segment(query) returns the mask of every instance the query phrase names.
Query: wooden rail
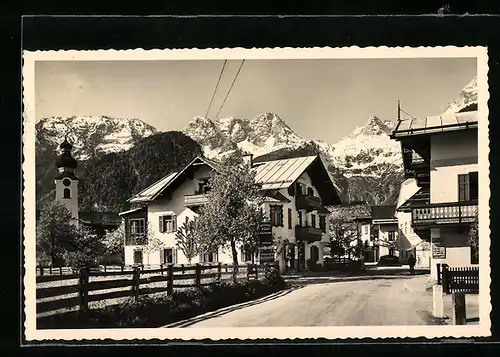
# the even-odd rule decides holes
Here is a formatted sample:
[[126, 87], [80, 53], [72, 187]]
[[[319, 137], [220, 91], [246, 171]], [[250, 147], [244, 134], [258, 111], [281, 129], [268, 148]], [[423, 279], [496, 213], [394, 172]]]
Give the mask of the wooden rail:
[[[182, 265], [178, 266], [170, 265], [154, 269], [143, 269], [136, 267], [131, 270], [117, 271], [93, 271], [88, 268], [80, 269], [78, 274], [54, 275], [40, 275], [36, 277], [37, 285], [51, 285], [49, 286], [37, 286], [36, 292], [37, 304], [37, 315], [58, 310], [77, 309], [86, 312], [89, 308], [89, 302], [93, 302], [128, 297], [134, 297], [137, 302], [140, 295], [145, 295], [165, 292], [170, 296], [175, 288], [200, 287], [211, 284], [217, 281], [230, 280], [233, 272], [233, 266], [219, 264], [199, 264], [186, 266]], [[252, 280], [262, 278], [264, 274], [264, 266], [251, 265], [241, 266], [238, 272], [238, 279]]]
[[450, 267], [446, 264], [438, 265], [438, 284], [443, 285], [443, 292], [447, 294], [454, 293], [479, 293], [479, 267]]

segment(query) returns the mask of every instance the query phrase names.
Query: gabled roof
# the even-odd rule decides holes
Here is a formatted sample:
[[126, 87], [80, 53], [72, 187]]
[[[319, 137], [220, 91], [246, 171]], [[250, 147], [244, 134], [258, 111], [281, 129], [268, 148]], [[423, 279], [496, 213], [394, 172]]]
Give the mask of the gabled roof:
[[271, 191], [263, 191], [262, 194], [262, 198], [264, 202], [278, 202], [287, 203], [291, 202], [288, 198], [278, 191], [273, 190]]
[[363, 202], [357, 202], [355, 203], [349, 203], [327, 207], [330, 212], [333, 219], [342, 219], [352, 222], [361, 220], [370, 219], [371, 216], [370, 211], [370, 206]]
[[219, 165], [212, 160], [202, 157], [196, 157], [189, 163], [179, 172], [173, 172], [169, 174], [137, 194], [132, 197], [127, 202], [133, 203], [153, 201], [157, 197], [168, 187], [175, 182], [191, 167], [196, 164], [202, 163], [206, 164], [215, 170]]
[[371, 209], [371, 216], [373, 220], [391, 220], [395, 219], [395, 210], [396, 206], [394, 205], [381, 205], [377, 206], [372, 206]]
[[310, 156], [276, 160], [262, 162], [253, 168], [256, 174], [255, 181], [262, 185], [262, 189], [267, 190], [277, 190], [287, 188], [294, 184], [303, 173], [307, 172], [311, 178], [311, 181], [318, 191], [325, 205], [339, 204], [341, 201], [329, 174], [324, 164], [319, 155]]
[[262, 185], [262, 189], [278, 189], [287, 188], [296, 181], [316, 158], [316, 156], [309, 156], [307, 157], [302, 157], [287, 159], [276, 160], [264, 162], [254, 168], [256, 173], [255, 180]]
[[121, 223], [121, 218], [117, 212], [103, 212], [83, 211], [78, 212], [78, 217], [81, 222], [86, 224], [97, 225], [119, 226]]
[[[276, 190], [287, 188], [296, 182], [296, 181], [304, 172], [308, 172], [314, 185], [322, 198], [325, 205], [341, 203], [340, 199], [331, 179], [319, 155], [262, 162], [252, 168], [256, 173], [255, 181], [262, 185], [262, 190]], [[172, 173], [168, 175], [132, 197], [128, 202], [132, 203], [153, 201], [163, 192], [180, 180], [184, 179], [186, 171], [191, 167], [198, 164], [206, 164], [216, 171], [220, 167], [218, 163], [204, 157], [196, 157], [180, 171]], [[284, 196], [278, 200], [287, 199]]]
[[392, 138], [397, 138], [418, 135], [452, 131], [468, 129], [469, 128], [477, 128], [478, 120], [479, 118], [478, 111], [468, 111], [470, 112], [452, 113], [445, 113], [441, 115], [427, 117], [425, 118], [415, 118], [400, 120], [392, 134]]

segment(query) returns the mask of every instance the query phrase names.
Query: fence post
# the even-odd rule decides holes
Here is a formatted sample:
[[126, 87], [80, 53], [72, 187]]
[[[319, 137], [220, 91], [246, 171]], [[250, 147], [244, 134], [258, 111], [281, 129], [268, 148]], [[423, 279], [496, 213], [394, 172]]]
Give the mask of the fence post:
[[439, 263], [437, 263], [437, 284], [440, 285], [442, 284], [441, 269], [441, 264]]
[[434, 285], [433, 288], [433, 316], [437, 318], [443, 318], [444, 316], [444, 307], [443, 290], [443, 286], [441, 285]]
[[452, 322], [453, 320], [453, 325], [465, 325], [466, 323], [466, 313], [465, 294], [462, 292], [454, 292], [452, 296], [453, 311]]
[[[174, 279], [174, 275], [173, 264], [169, 264], [167, 268], [168, 277], [167, 284], [167, 295], [172, 295], [173, 293]], [[163, 273], [163, 270], [162, 271]]]
[[247, 272], [246, 271], [247, 281], [251, 280], [250, 279], [251, 265], [252, 264], [247, 264], [246, 268]]
[[447, 294], [449, 293], [449, 275], [448, 266], [447, 264], [443, 264], [442, 267], [442, 272], [441, 277], [442, 275], [442, 280], [443, 292]]
[[62, 268], [62, 266], [59, 266], [59, 275], [63, 275]]
[[79, 287], [80, 311], [85, 312], [89, 311], [88, 310], [88, 291], [89, 273], [90, 269], [88, 267], [80, 268]]
[[164, 263], [160, 263], [160, 272], [162, 276], [163, 274], [164, 268], [163, 270], [164, 266]]
[[254, 269], [255, 277], [256, 280], [258, 280], [258, 269], [257, 265], [253, 264], [252, 264]]
[[201, 265], [198, 263], [196, 263], [195, 272], [195, 283], [196, 287], [201, 287]]
[[124, 266], [122, 263], [121, 268], [121, 272], [125, 271], [124, 270]]
[[40, 275], [43, 276], [44, 274], [44, 269], [43, 265], [41, 265], [39, 266], [40, 270]]
[[279, 264], [279, 261], [275, 261], [274, 264], [274, 268], [275, 266], [277, 276], [280, 277], [281, 275]]
[[219, 281], [220, 283], [221, 279], [221, 275], [222, 265], [220, 261], [218, 264], [217, 270], [218, 268], [217, 273], [217, 281]]
[[135, 301], [137, 302], [139, 298], [140, 271], [139, 267], [134, 267], [133, 274], [133, 290]]

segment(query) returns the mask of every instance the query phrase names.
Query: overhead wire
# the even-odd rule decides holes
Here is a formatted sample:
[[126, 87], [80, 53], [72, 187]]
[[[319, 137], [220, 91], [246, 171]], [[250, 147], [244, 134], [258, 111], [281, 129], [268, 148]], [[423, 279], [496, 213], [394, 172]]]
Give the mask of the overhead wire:
[[212, 97], [206, 112], [205, 118], [207, 118], [210, 110], [213, 103], [213, 101], [217, 92], [218, 86], [219, 88], [220, 81], [222, 77], [223, 73], [227, 63], [227, 59], [225, 59], [221, 71], [219, 75], [217, 83], [214, 89]]
[[243, 59], [238, 70], [232, 83], [226, 95], [222, 104], [219, 109], [219, 110], [216, 115], [216, 117], [218, 117], [233, 87], [238, 77], [242, 67], [245, 61], [245, 59]]

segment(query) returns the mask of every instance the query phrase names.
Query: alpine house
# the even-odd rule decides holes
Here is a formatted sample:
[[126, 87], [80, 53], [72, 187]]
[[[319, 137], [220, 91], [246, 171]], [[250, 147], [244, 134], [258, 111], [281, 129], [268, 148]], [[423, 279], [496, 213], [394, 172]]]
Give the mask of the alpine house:
[[[243, 247], [239, 247], [238, 261], [242, 263], [252, 261], [261, 263], [278, 260], [282, 272], [288, 267], [295, 270], [304, 270], [308, 259], [321, 263], [323, 259], [323, 246], [328, 242], [327, 225], [327, 217], [330, 213], [324, 206], [340, 204], [340, 198], [322, 160], [319, 155], [253, 163], [253, 155], [243, 156], [255, 173], [255, 179], [261, 186], [263, 200], [262, 207], [270, 223], [270, 229], [261, 226], [261, 245], [256, 256], [244, 251]], [[137, 208], [120, 213], [125, 222], [125, 264], [187, 264], [188, 260], [176, 245], [176, 232], [179, 226], [200, 214], [200, 208], [208, 202], [206, 194], [210, 188], [208, 184], [211, 174], [218, 169], [218, 163], [203, 157], [196, 157], [180, 171], [171, 173], [129, 199], [128, 203], [139, 204]], [[201, 254], [190, 262], [195, 263], [220, 262], [224, 264], [232, 264], [231, 252], [220, 249], [216, 254]], [[158, 251], [148, 250], [148, 236], [158, 238], [162, 243], [162, 248]]]

